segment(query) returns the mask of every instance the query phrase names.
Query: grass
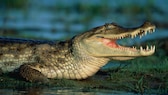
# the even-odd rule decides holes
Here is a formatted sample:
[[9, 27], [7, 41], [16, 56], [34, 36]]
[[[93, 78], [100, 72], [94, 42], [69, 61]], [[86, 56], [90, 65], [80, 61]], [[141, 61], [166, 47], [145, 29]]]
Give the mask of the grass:
[[[128, 91], [132, 91], [138, 93], [153, 93], [155, 90], [155, 94], [157, 92], [158, 94], [163, 93], [167, 91], [168, 91], [168, 57], [164, 57], [159, 59], [157, 56], [152, 56], [148, 57], [144, 57], [138, 58], [134, 60], [130, 61], [131, 64], [124, 67], [122, 67], [116, 72], [112, 72], [115, 71], [114, 68], [108, 71], [109, 75], [110, 75], [109, 79], [113, 82], [118, 85], [120, 85], [120, 88], [124, 89], [125, 88]], [[123, 88], [121, 87], [125, 87]]]
[[167, 71], [168, 65], [168, 57], [162, 58], [158, 59], [160, 58], [157, 58], [157, 56], [152, 56], [148, 57], [143, 57], [142, 59], [142, 57], [135, 60], [131, 61], [131, 65], [128, 66], [129, 70], [128, 68], [128, 71], [143, 72], [143, 73], [148, 72], [155, 71], [160, 72], [164, 71], [163, 72]]

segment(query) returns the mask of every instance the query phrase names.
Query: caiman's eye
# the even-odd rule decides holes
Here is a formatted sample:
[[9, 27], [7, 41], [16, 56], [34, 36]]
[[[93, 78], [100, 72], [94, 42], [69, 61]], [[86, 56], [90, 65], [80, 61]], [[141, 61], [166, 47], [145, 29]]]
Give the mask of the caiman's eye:
[[95, 36], [98, 38], [105, 38], [102, 36]]
[[114, 29], [118, 27], [120, 27], [115, 23], [106, 23], [105, 26], [108, 31], [108, 29], [111, 30], [109, 29]]

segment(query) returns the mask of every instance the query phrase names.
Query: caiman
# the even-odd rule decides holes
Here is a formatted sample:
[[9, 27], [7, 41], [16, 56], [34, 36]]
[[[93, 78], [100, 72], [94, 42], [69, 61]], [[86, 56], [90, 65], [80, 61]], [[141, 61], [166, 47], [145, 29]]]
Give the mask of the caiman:
[[114, 23], [110, 23], [97, 27], [85, 32], [78, 35], [69, 40], [60, 42], [46, 41], [47, 42], [40, 41], [28, 40], [18, 39], [4, 38], [0, 38], [0, 69], [1, 73], [6, 73], [13, 72], [17, 70], [19, 75], [28, 81], [32, 82], [41, 81], [45, 81], [52, 78], [61, 79], [74, 79], [78, 80], [87, 78], [94, 75], [100, 68], [106, 64], [111, 60], [126, 60], [133, 59], [140, 56], [147, 56], [152, 55], [155, 51], [155, 46], [146, 46], [145, 48], [141, 46], [139, 48], [126, 46], [121, 45], [117, 43], [117, 40], [125, 38], [134, 38], [138, 36], [141, 37], [147, 34], [154, 32], [156, 26], [149, 22], [145, 22], [145, 23], [138, 27], [130, 28], [125, 28], [121, 26]]

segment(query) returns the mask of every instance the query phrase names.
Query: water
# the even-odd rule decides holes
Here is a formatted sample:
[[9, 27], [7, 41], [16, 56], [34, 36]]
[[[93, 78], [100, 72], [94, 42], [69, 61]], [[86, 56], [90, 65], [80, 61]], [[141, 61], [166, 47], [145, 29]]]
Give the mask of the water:
[[96, 89], [87, 90], [80, 88], [61, 88], [57, 87], [59, 88], [44, 88], [46, 89], [36, 88], [22, 89], [16, 90], [18, 89], [0, 89], [0, 95], [137, 95], [137, 94], [129, 92], [115, 91], [110, 90]]
[[[32, 37], [32, 36], [40, 38], [53, 39], [59, 40], [62, 39], [70, 38], [75, 35], [88, 30], [94, 27], [102, 25], [106, 23], [116, 22], [117, 23], [126, 27], [137, 26], [143, 23], [148, 17], [148, 13], [146, 13], [142, 8], [142, 12], [135, 14], [130, 12], [134, 12], [134, 10], [129, 9], [130, 8], [135, 8], [130, 6], [130, 4], [134, 5], [138, 3], [140, 8], [143, 4], [145, 6], [141, 8], [148, 7], [150, 3], [150, 2], [144, 0], [140, 1], [129, 0], [131, 1], [129, 2], [125, 2], [121, 0], [113, 1], [108, 0], [103, 2], [98, 0], [94, 0], [91, 2], [85, 2], [86, 4], [86, 9], [85, 9], [83, 1], [73, 0], [72, 2], [68, 3], [63, 3], [68, 1], [64, 0], [58, 1], [56, 1], [51, 0], [51, 2], [46, 1], [48, 0], [36, 1], [30, 0], [27, 6], [27, 8], [19, 9], [10, 9], [2, 8], [0, 9], [0, 13], [4, 13], [0, 15], [0, 29], [12, 29], [17, 30], [17, 34], [11, 36], [21, 35], [19, 36], [21, 37], [25, 37], [22, 35], [26, 35], [26, 37]], [[150, 12], [151, 19], [153, 19], [153, 21], [158, 21], [165, 22], [167, 21], [168, 11], [164, 9], [167, 5], [163, 2], [159, 2], [159, 0], [155, 0], [151, 3], [155, 6], [159, 8], [159, 9], [152, 13], [152, 9], [148, 8], [145, 10]], [[95, 5], [99, 6], [95, 8], [95, 10], [91, 9], [87, 8], [90, 7], [95, 6]], [[129, 6], [128, 9], [129, 10], [122, 10], [122, 6], [124, 9], [124, 5], [125, 7]], [[81, 9], [77, 10], [78, 7], [82, 7]], [[103, 9], [106, 5], [107, 8]], [[2, 35], [5, 36], [10, 36], [8, 35]], [[96, 11], [96, 8], [98, 10], [100, 11]]]

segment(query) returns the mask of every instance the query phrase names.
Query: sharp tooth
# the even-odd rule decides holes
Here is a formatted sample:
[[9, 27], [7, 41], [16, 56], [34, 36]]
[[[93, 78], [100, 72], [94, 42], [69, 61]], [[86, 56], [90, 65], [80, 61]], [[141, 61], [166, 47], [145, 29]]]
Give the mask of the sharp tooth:
[[140, 48], [140, 51], [143, 51], [142, 45]]
[[133, 38], [135, 38], [135, 35], [133, 35]]
[[152, 50], [155, 48], [152, 46], [149, 48]]
[[140, 35], [140, 40], [142, 37], [142, 35]]
[[131, 36], [132, 40], [134, 37], [132, 34]]
[[145, 34], [146, 36], [147, 32], [146, 30]]
[[143, 34], [140, 36], [144, 36], [144, 32]]
[[153, 31], [154, 33], [154, 29], [150, 29], [151, 34]]
[[147, 44], [146, 50], [149, 50], [149, 48]]
[[151, 29], [150, 28], [149, 33], [151, 33], [155, 32], [155, 29]]
[[155, 50], [155, 46], [153, 46], [153, 52]]
[[153, 29], [153, 32], [155, 32], [155, 29]]

